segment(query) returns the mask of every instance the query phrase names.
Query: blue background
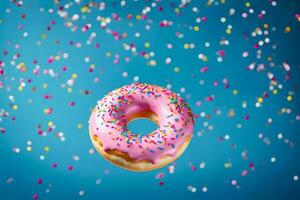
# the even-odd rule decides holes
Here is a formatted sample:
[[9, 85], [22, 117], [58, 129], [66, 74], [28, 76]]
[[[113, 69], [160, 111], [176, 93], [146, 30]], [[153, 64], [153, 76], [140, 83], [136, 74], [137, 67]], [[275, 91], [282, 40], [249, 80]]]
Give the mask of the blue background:
[[[74, 3], [66, 10], [71, 17], [76, 13], [81, 17], [74, 23], [79, 29], [73, 32], [64, 25], [66, 19], [61, 18], [57, 13], [59, 6], [50, 1], [25, 0], [21, 7], [8, 0], [2, 0], [0, 4], [0, 61], [6, 64], [2, 68], [0, 95], [0, 131], [5, 129], [5, 133], [0, 133], [0, 199], [32, 199], [35, 193], [42, 199], [300, 199], [300, 182], [293, 180], [293, 176], [300, 176], [299, 144], [300, 140], [299, 108], [300, 102], [299, 94], [300, 72], [299, 64], [300, 24], [295, 15], [300, 12], [300, 2], [290, 0], [278, 1], [275, 7], [268, 1], [251, 0], [248, 8], [245, 1], [213, 1], [210, 6], [207, 1], [193, 1], [180, 9], [180, 17], [176, 14], [175, 9], [180, 7], [180, 1], [161, 1], [154, 8], [150, 1], [129, 1], [122, 7], [118, 1], [107, 1], [105, 10], [90, 8], [92, 13], [82, 13], [80, 9], [90, 1], [83, 1], [79, 4]], [[171, 90], [178, 93], [185, 98], [196, 116], [194, 136], [186, 152], [176, 161], [174, 173], [168, 171], [168, 166], [154, 171], [139, 173], [126, 171], [111, 164], [102, 158], [97, 152], [90, 154], [89, 150], [93, 148], [88, 133], [88, 120], [91, 110], [102, 97], [110, 91], [135, 81], [134, 76], [139, 76], [139, 81], [158, 85], [164, 87], [171, 86]], [[133, 129], [143, 132], [152, 129], [154, 125], [137, 122], [131, 125]], [[275, 96], [269, 88], [268, 72], [273, 73], [277, 81], [273, 87], [279, 91]], [[142, 51], [156, 54], [150, 58], [157, 62], [156, 66], [147, 65], [148, 60], [141, 55]], [[38, 135], [37, 126], [47, 133], [49, 120], [55, 124], [55, 129], [44, 136]], [[112, 20], [105, 29], [101, 28], [97, 16], [108, 17]], [[252, 63], [265, 64], [265, 69], [261, 71], [245, 69]], [[107, 28], [128, 36], [118, 40], [106, 32]], [[250, 34], [258, 27], [269, 32], [269, 36], [261, 35], [254, 37]], [[73, 86], [62, 87], [75, 72], [78, 76]], [[145, 20], [135, 19], [147, 7], [152, 7]], [[124, 43], [136, 45], [137, 55], [124, 49]], [[285, 77], [287, 73], [281, 65], [286, 61], [291, 67], [289, 81]], [[255, 106], [258, 97], [262, 97], [264, 92], [269, 94], [259, 108]], [[253, 46], [268, 36], [270, 43], [254, 49]], [[173, 26], [161, 28], [158, 23], [163, 20], [173, 21]], [[218, 50], [225, 50], [225, 55], [222, 62], [217, 62]], [[85, 44], [92, 31], [97, 34], [91, 45]], [[16, 68], [19, 63], [25, 63], [27, 71], [22, 73]], [[82, 32], [81, 27], [89, 22], [92, 26], [86, 33]], [[55, 74], [54, 78], [42, 72], [47, 69], [52, 69]], [[194, 43], [195, 49], [184, 49], [184, 43]], [[198, 59], [200, 52], [208, 57], [207, 63]], [[63, 143], [56, 135], [61, 131], [67, 140]], [[61, 57], [52, 63], [47, 62], [48, 58], [57, 55]], [[197, 17], [207, 17], [207, 22], [196, 23]], [[39, 74], [35, 76], [32, 72], [36, 65], [40, 66]], [[21, 92], [18, 88], [23, 79], [27, 83]], [[219, 44], [222, 39], [229, 40], [229, 45], [223, 46]], [[70, 41], [83, 44], [81, 48], [70, 45]], [[226, 34], [227, 25], [232, 25], [232, 34]], [[114, 64], [114, 55], [120, 55], [119, 64]], [[229, 79], [229, 88], [224, 88], [223, 79]], [[50, 107], [54, 110], [49, 116], [43, 110]], [[32, 151], [26, 151], [29, 139], [32, 143]], [[258, 14], [263, 10], [267, 11], [263, 18], [258, 18]], [[87, 71], [92, 63], [96, 66], [92, 73]], [[210, 67], [206, 73], [201, 73], [200, 69], [206, 66]], [[111, 13], [117, 13], [121, 19], [114, 20]], [[256, 58], [257, 50], [261, 50], [262, 54], [261, 58]], [[242, 58], [243, 51], [248, 51], [249, 57]], [[170, 64], [164, 63], [167, 57], [173, 58]], [[233, 117], [227, 116], [231, 109], [236, 113]], [[207, 101], [206, 97], [214, 95], [214, 101]], [[235, 9], [235, 15], [228, 15], [231, 8]], [[191, 30], [194, 25], [199, 25], [199, 31]], [[181, 39], [176, 36], [177, 31], [185, 36]], [[63, 1], [58, 5], [62, 6], [73, 1]], [[167, 42], [173, 44], [172, 50], [166, 47]], [[79, 162], [73, 159], [72, 155], [80, 156]], [[231, 163], [232, 168], [225, 168], [224, 163]], [[243, 170], [249, 171], [245, 177], [240, 174]], [[247, 18], [242, 18], [243, 11], [249, 14]], [[14, 153], [13, 148], [19, 148], [21, 153]], [[45, 94], [52, 95], [51, 99], [44, 99]], [[220, 21], [221, 17], [227, 18], [225, 24]], [[150, 24], [151, 30], [145, 30], [146, 24]], [[63, 58], [62, 53], [68, 53], [68, 59]], [[279, 133], [283, 133], [283, 139], [277, 139]], [[44, 151], [44, 146], [49, 146], [50, 152]], [[200, 168], [200, 162], [205, 162], [205, 168]], [[247, 108], [242, 107], [243, 101], [247, 101]], [[181, 67], [178, 73], [174, 71], [174, 67]], [[76, 102], [73, 108], [68, 104], [72, 101]], [[291, 32], [285, 32], [287, 26], [291, 27]], [[84, 61], [84, 57], [90, 57], [89, 63]], [[193, 12], [193, 7], [197, 7], [200, 12]], [[155, 178], [160, 174], [164, 174], [164, 178]], [[13, 58], [16, 53], [20, 54], [20, 58]], [[23, 32], [28, 32], [28, 37], [23, 37]], [[146, 42], [150, 42], [150, 48], [145, 47]], [[220, 82], [217, 87], [212, 84], [216, 81]], [[288, 95], [292, 96], [292, 101], [287, 101]], [[276, 157], [276, 162], [270, 162], [272, 157]], [[232, 185], [232, 180], [237, 180], [237, 185]], [[132, 15], [134, 19], [127, 19], [128, 14]], [[58, 163], [56, 168], [50, 167], [54, 163]], [[162, 6], [163, 10], [159, 13], [158, 6]], [[258, 137], [259, 133], [263, 134], [263, 140]], [[254, 164], [254, 169], [249, 167], [250, 162]], [[195, 192], [190, 191], [191, 187], [197, 188]], [[62, 66], [66, 66], [67, 70], [62, 72]], [[95, 84], [94, 78], [99, 78], [99, 82]], [[42, 179], [43, 183], [38, 185], [38, 179]], [[135, 37], [136, 32], [140, 32], [140, 37]], [[129, 62], [124, 61], [126, 56], [130, 58]], [[250, 7], [254, 10], [253, 14], [249, 13]], [[224, 139], [225, 135], [231, 136], [228, 140]], [[10, 94], [14, 97], [14, 101], [9, 99]], [[205, 46], [206, 41], [210, 43], [210, 47]], [[207, 192], [202, 191], [203, 186], [207, 188]], [[42, 34], [47, 35], [46, 39], [42, 39]], [[100, 48], [95, 48], [96, 43], [100, 44]], [[73, 166], [73, 170], [68, 170], [69, 165]], [[7, 112], [9, 116], [4, 116], [2, 112]], [[250, 117], [248, 121], [244, 119], [246, 115]], [[272, 123], [268, 123], [268, 118], [272, 118]], [[84, 195], [79, 195], [79, 191], [84, 191]], [[124, 72], [128, 73], [127, 77], [122, 76]], [[287, 109], [292, 113], [281, 112]], [[45, 156], [44, 160], [39, 159], [41, 155]], [[67, 91], [68, 87], [72, 88], [72, 92]], [[100, 178], [102, 183], [95, 184]], [[272, 61], [275, 67], [269, 67]], [[17, 43], [21, 48], [14, 48]], [[33, 81], [27, 84], [28, 78]], [[219, 110], [220, 114], [216, 114], [215, 110]], [[264, 29], [264, 24], [270, 28]], [[54, 19], [55, 25], [50, 24]], [[42, 44], [36, 45], [39, 40]]]

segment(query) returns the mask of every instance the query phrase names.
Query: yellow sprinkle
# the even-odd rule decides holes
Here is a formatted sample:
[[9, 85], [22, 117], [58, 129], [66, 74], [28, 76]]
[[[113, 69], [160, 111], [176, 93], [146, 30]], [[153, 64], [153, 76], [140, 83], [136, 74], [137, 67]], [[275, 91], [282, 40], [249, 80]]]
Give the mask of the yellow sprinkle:
[[51, 127], [55, 124], [51, 121], [49, 121], [48, 124], [49, 127]]
[[50, 151], [50, 147], [49, 146], [45, 146], [44, 149], [44, 151], [49, 152]]
[[81, 8], [81, 12], [83, 13], [87, 12], [88, 8], [89, 7], [85, 6]]
[[229, 34], [231, 34], [232, 30], [231, 32], [231, 29], [226, 29], [226, 33]]
[[263, 103], [263, 99], [264, 98], [260, 97], [256, 100], [260, 103]]
[[31, 152], [32, 151], [32, 147], [31, 146], [27, 146], [27, 148], [26, 148], [28, 152]]
[[180, 68], [179, 67], [175, 67], [174, 70], [176, 73], [180, 72]]
[[287, 101], [292, 101], [292, 96], [288, 95], [290, 96], [287, 96], [287, 99], [286, 97]]
[[17, 105], [13, 105], [12, 108], [13, 110], [17, 110], [18, 108], [18, 106]]
[[202, 61], [207, 62], [208, 60], [208, 58], [205, 54], [202, 59]]
[[236, 95], [238, 94], [238, 90], [233, 90], [233, 94]]
[[95, 64], [91, 64], [90, 67], [90, 68], [94, 69], [96, 67]]
[[144, 48], [149, 48], [150, 47], [150, 43], [149, 42], [145, 42], [144, 46], [146, 47]]
[[77, 128], [81, 129], [83, 126], [81, 123], [78, 123], [77, 126]]
[[72, 88], [67, 88], [67, 92], [70, 93], [72, 92]]
[[224, 168], [231, 168], [232, 167], [232, 163], [224, 163]]
[[276, 89], [274, 89], [273, 92], [274, 95], [278, 94], [278, 90]]
[[23, 89], [23, 87], [19, 86], [18, 89], [20, 91], [24, 90]]
[[213, 0], [208, 0], [206, 4], [208, 5], [206, 6], [211, 6], [213, 2]]
[[45, 90], [48, 86], [48, 84], [46, 83], [45, 84], [44, 82], [43, 87]]
[[246, 7], [250, 7], [251, 6], [250, 2], [246, 2], [245, 5]]
[[229, 117], [234, 117], [235, 115], [235, 111], [231, 109], [229, 112]]
[[281, 112], [284, 113], [286, 112], [286, 108], [281, 108]]
[[47, 35], [46, 34], [42, 34], [41, 37], [42, 39], [46, 39], [47, 37]]
[[75, 79], [79, 76], [75, 73], [73, 75], [72, 73], [72, 78]]
[[291, 27], [289, 26], [285, 27], [285, 28], [284, 32], [287, 33], [289, 33], [291, 31]]
[[199, 31], [199, 27], [198, 26], [194, 26], [193, 30], [194, 28], [194, 31]]
[[156, 64], [157, 64], [155, 60], [150, 60], [149, 62], [150, 66], [156, 66]]
[[184, 49], [189, 49], [189, 44], [187, 43], [184, 44]]
[[106, 57], [110, 57], [111, 56], [111, 52], [106, 52], [105, 56], [106, 54]]
[[112, 22], [111, 21], [111, 20], [108, 16], [106, 19], [105, 17], [105, 22], [108, 23]]
[[145, 54], [144, 57], [145, 59], [149, 59], [150, 57], [150, 55], [149, 54]]

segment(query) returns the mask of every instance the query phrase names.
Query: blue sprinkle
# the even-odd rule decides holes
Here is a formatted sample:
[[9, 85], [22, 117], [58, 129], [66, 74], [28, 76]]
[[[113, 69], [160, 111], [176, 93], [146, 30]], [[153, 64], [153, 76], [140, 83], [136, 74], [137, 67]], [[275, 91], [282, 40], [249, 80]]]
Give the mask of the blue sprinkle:
[[160, 150], [162, 151], [165, 150], [161, 147], [156, 147]]

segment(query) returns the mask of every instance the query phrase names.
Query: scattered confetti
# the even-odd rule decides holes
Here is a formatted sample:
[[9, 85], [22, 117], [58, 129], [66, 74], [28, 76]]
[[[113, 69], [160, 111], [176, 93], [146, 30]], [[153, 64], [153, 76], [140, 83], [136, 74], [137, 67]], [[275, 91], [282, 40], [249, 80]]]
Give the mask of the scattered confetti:
[[[218, 188], [222, 188], [222, 197], [226, 199], [244, 198], [253, 199], [269, 198], [278, 199], [284, 193], [286, 199], [298, 199], [299, 163], [297, 156], [299, 139], [300, 115], [299, 88], [300, 60], [298, 55], [300, 18], [299, 1], [234, 1], [218, 0], [196, 1], [187, 0], [171, 1], [111, 1], [57, 0], [41, 2], [19, 0], [1, 1], [0, 27], [1, 31], [0, 82], [0, 137], [1, 169], [0, 180], [1, 190], [0, 199], [56, 199], [58, 193], [62, 199], [83, 198], [91, 199], [93, 194], [108, 198], [113, 188], [129, 191], [135, 185], [135, 196], [148, 195], [149, 187], [155, 187], [161, 198], [168, 199], [166, 191], [175, 192], [178, 199], [197, 198], [193, 195], [210, 195], [211, 200], [220, 198]], [[195, 123], [195, 130], [189, 147], [180, 159], [160, 170], [138, 174], [117, 168], [98, 155], [89, 138], [88, 119], [95, 103], [110, 91], [125, 85], [138, 82], [149, 83], [168, 88], [184, 98], [193, 111]], [[128, 194], [115, 192], [116, 198], [129, 199]], [[268, 191], [254, 183], [261, 182], [268, 185]], [[258, 179], [262, 173], [266, 177], [262, 180]], [[174, 138], [179, 137], [180, 130]]]

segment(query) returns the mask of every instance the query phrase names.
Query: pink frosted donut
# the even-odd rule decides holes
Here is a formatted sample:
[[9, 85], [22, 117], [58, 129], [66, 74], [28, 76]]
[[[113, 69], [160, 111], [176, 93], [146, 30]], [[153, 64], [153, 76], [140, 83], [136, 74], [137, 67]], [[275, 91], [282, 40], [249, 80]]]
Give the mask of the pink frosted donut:
[[[89, 130], [91, 139], [98, 152], [103, 155], [106, 159], [119, 166], [129, 170], [138, 171], [146, 171], [162, 167], [176, 160], [184, 151], [188, 145], [192, 136], [194, 124], [193, 117], [191, 110], [183, 99], [176, 94], [171, 92], [167, 89], [153, 85], [140, 83], [127, 85], [111, 92], [100, 101], [93, 110], [89, 122]], [[153, 121], [158, 125], [157, 129], [146, 135], [132, 133], [127, 127], [128, 122], [137, 118], [148, 118]]]

